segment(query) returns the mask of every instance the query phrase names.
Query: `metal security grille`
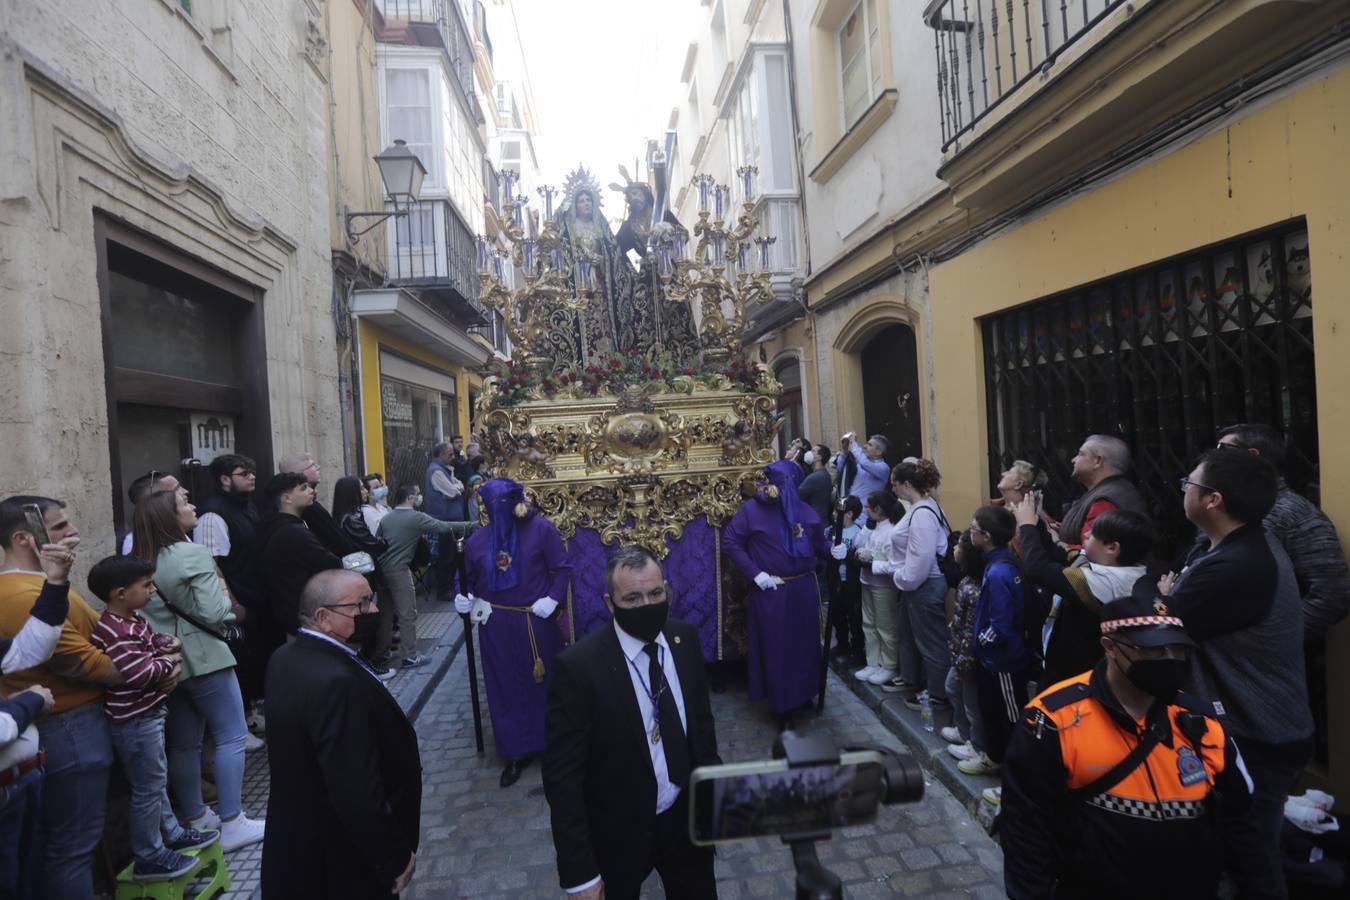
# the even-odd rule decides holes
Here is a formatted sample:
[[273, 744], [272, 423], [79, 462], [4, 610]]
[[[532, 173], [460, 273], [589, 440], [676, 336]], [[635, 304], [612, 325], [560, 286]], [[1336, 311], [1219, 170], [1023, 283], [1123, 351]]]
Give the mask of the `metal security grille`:
[[1094, 433], [1118, 434], [1131, 445], [1139, 484], [1162, 530], [1163, 548], [1176, 551], [1191, 531], [1182, 511], [1176, 478], [1191, 469], [1197, 456], [1214, 444], [1216, 428], [1240, 422], [1266, 422], [1281, 429], [1291, 438], [1290, 480], [1316, 495], [1317, 441], [1310, 268], [1306, 224], [1298, 222], [1221, 244], [983, 319], [991, 487], [1013, 459], [1028, 459], [1051, 475], [1046, 500], [1062, 502], [1072, 496], [1069, 461], [1085, 436]]

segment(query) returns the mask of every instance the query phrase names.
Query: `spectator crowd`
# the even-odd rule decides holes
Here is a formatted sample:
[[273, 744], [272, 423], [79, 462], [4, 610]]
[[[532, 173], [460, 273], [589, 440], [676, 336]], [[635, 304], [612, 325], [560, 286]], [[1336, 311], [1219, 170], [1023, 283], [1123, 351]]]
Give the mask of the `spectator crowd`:
[[[504, 789], [541, 757], [562, 888], [581, 897], [632, 896], [655, 867], [672, 897], [716, 897], [712, 853], [688, 842], [689, 773], [720, 759], [696, 633], [669, 616], [671, 592], [660, 560], [640, 547], [610, 553], [603, 597], [614, 621], [564, 648], [558, 620], [574, 567], [561, 537], [516, 481], [491, 477], [476, 443], [455, 438], [431, 448], [420, 480], [388, 485], [381, 473], [338, 477], [324, 506], [320, 465], [310, 454], [287, 455], [262, 483], [253, 459], [232, 453], [210, 461], [210, 496], [194, 499], [175, 475], [153, 470], [128, 486], [134, 513], [120, 553], [95, 562], [86, 579], [97, 610], [69, 582], [80, 541], [74, 514], [59, 497], [15, 496], [0, 501], [0, 658], [5, 686], [0, 704], [0, 896], [92, 899], [96, 848], [109, 845], [107, 789], [115, 760], [130, 791], [125, 879], [155, 882], [194, 873], [205, 853], [263, 843], [264, 897], [372, 896], [402, 891], [415, 875], [421, 773], [415, 733], [381, 682], [429, 661], [417, 648], [417, 592], [448, 602], [477, 627]], [[1065, 470], [1081, 490], [1068, 504], [1046, 499], [1053, 473], [1020, 458], [1002, 472], [992, 499], [970, 511], [943, 507], [943, 476], [932, 460], [909, 457], [891, 465], [886, 437], [845, 434], [836, 449], [799, 439], [752, 484], [720, 534], [725, 566], [743, 581], [749, 695], [791, 729], [821, 689], [825, 663], [919, 711], [965, 775], [1001, 778], [985, 796], [998, 807], [1007, 891], [1013, 897], [1125, 896], [1155, 873], [1160, 896], [1215, 896], [1224, 877], [1238, 897], [1287, 897], [1278, 841], [1287, 803], [1315, 748], [1304, 654], [1350, 610], [1350, 575], [1332, 522], [1284, 482], [1285, 442], [1271, 427], [1249, 423], [1226, 428], [1177, 484], [1196, 541], [1168, 560], [1124, 440], [1089, 434]], [[272, 777], [267, 821], [244, 808], [245, 754], [266, 747]], [[820, 646], [821, 594], [827, 596], [833, 645]]]
[[960, 772], [1002, 779], [983, 795], [996, 807], [1010, 897], [1120, 896], [1137, 890], [1141, 871], [1176, 876], [1163, 895], [1214, 896], [1224, 870], [1238, 897], [1286, 897], [1279, 836], [1287, 802], [1315, 749], [1304, 653], [1350, 610], [1350, 576], [1335, 528], [1325, 515], [1283, 480], [1287, 448], [1281, 434], [1262, 424], [1227, 427], [1177, 485], [1196, 541], [1168, 560], [1145, 499], [1132, 478], [1131, 450], [1115, 435], [1089, 435], [1068, 465], [1080, 494], [1060, 509], [1044, 499], [1051, 474], [1020, 458], [1002, 472], [994, 499], [950, 523], [938, 498], [941, 476], [932, 461], [910, 458], [888, 467], [886, 437], [845, 435], [837, 451], [796, 439], [786, 453], [805, 473], [800, 494], [831, 526], [832, 663], [937, 721]]
[[[423, 482], [389, 486], [380, 473], [343, 476], [332, 486], [331, 509], [320, 502], [321, 466], [309, 453], [286, 456], [274, 474], [261, 479], [253, 458], [238, 454], [217, 455], [209, 464], [211, 492], [196, 499], [174, 473], [154, 469], [127, 486], [133, 513], [117, 554], [96, 561], [87, 574], [88, 593], [100, 612], [69, 581], [81, 540], [74, 511], [60, 498], [20, 494], [0, 500], [0, 653], [3, 663], [0, 733], [0, 897], [82, 900], [96, 896], [96, 854], [122, 871], [118, 879], [140, 882], [170, 881], [195, 872], [209, 847], [229, 851], [264, 841], [269, 823], [243, 807], [245, 753], [267, 747], [272, 770], [294, 766], [295, 741], [268, 741], [265, 696], [276, 690], [277, 674], [310, 657], [277, 653], [307, 633], [349, 652], [376, 684], [428, 661], [417, 649], [415, 582], [428, 569], [432, 596], [450, 597], [461, 574], [458, 549], [478, 517], [472, 494], [487, 469], [476, 444], [456, 437], [433, 448]], [[357, 817], [375, 821], [390, 808], [401, 807], [404, 839], [387, 872], [378, 867], [384, 890], [406, 886], [415, 868], [406, 825], [407, 799], [361, 805], [348, 805]], [[109, 783], [115, 759], [130, 793], [124, 831], [109, 827]], [[303, 848], [292, 845], [265, 856], [264, 871], [303, 867]], [[285, 703], [295, 703], [296, 675], [285, 671]], [[406, 721], [390, 699], [385, 722]], [[282, 819], [293, 843], [298, 829], [292, 814]], [[326, 603], [326, 599], [360, 593], [356, 603]], [[305, 896], [290, 887], [270, 895]], [[273, 871], [274, 885], [290, 883]]]

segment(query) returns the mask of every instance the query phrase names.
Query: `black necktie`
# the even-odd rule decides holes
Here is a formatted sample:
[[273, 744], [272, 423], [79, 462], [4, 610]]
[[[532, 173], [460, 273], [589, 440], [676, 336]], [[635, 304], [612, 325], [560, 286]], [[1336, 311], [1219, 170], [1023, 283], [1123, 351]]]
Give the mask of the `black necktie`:
[[673, 785], [684, 787], [687, 783], [690, 769], [688, 749], [685, 734], [670, 686], [666, 681], [658, 659], [659, 646], [655, 642], [644, 645], [644, 650], [649, 656], [649, 687], [654, 694], [661, 740], [666, 760], [669, 780]]

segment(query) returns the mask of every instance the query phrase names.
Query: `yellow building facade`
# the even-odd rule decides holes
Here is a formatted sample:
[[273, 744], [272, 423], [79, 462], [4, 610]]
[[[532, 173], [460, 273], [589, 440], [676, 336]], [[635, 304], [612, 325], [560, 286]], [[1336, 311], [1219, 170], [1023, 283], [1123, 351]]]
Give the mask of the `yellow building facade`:
[[[1312, 324], [1317, 395], [1316, 416], [1322, 509], [1345, 530], [1350, 522], [1350, 474], [1334, 463], [1350, 434], [1350, 409], [1339, 392], [1350, 369], [1350, 332], [1340, 320], [1350, 288], [1350, 185], [1345, 181], [1350, 159], [1350, 68], [1341, 67], [1194, 141], [931, 268], [933, 375], [942, 399], [936, 410], [937, 436], [947, 485], [943, 500], [955, 510], [973, 509], [985, 499], [990, 456], [983, 317], [1287, 223], [1305, 223], [1313, 285]], [[1322, 771], [1342, 794], [1350, 785], [1350, 625], [1343, 623], [1330, 634], [1327, 651], [1329, 755]]]

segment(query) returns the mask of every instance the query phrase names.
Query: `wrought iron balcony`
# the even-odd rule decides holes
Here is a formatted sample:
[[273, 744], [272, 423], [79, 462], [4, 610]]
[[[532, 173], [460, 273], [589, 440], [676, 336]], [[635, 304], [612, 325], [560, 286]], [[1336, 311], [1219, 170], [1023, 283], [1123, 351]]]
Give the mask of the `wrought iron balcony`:
[[1057, 58], [1127, 0], [933, 0], [925, 10], [925, 21], [934, 30], [943, 150], [959, 149], [962, 138], [1022, 85], [1050, 70]]
[[434, 310], [448, 321], [461, 326], [481, 326], [489, 323], [489, 314], [478, 301], [478, 279], [475, 268], [476, 247], [473, 233], [447, 200], [421, 200], [413, 203], [408, 215], [392, 219], [387, 227], [390, 279], [401, 286], [415, 289]]

